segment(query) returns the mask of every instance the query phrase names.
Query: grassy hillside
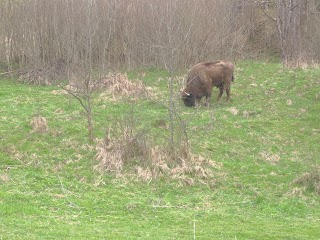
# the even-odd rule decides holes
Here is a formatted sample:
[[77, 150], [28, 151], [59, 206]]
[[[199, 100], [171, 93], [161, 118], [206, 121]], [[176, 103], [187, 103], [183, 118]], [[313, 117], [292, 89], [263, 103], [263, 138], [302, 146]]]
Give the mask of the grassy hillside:
[[[193, 154], [212, 160], [217, 165], [210, 168], [213, 177], [209, 182], [205, 179], [190, 185], [175, 179], [161, 178], [144, 181], [137, 177], [129, 175], [133, 163], [127, 164], [121, 174], [103, 173], [95, 170], [96, 143], [88, 141], [85, 118], [80, 104], [72, 97], [62, 93], [60, 88], [22, 85], [8, 79], [1, 79], [0, 86], [0, 239], [300, 239], [320, 239], [320, 199], [320, 69], [307, 69], [285, 70], [278, 64], [250, 62], [238, 62], [236, 66], [236, 76], [231, 91], [231, 103], [214, 101], [219, 89], [214, 89], [211, 108], [185, 108], [179, 98], [180, 81], [174, 78], [174, 103], [180, 120], [174, 124], [174, 138], [178, 145], [181, 135], [177, 126], [183, 124], [186, 128]], [[165, 149], [170, 135], [170, 125], [168, 108], [169, 90], [167, 78], [170, 74], [160, 70], [150, 70], [143, 73], [136, 71], [128, 73], [129, 78], [142, 80], [151, 92], [152, 97], [124, 98], [98, 93], [94, 95], [94, 116], [95, 136], [99, 139], [103, 138], [107, 129], [112, 128], [116, 130], [129, 126], [135, 131], [144, 133], [147, 140]], [[34, 131], [31, 122], [37, 114], [45, 118], [48, 128], [41, 132]]]

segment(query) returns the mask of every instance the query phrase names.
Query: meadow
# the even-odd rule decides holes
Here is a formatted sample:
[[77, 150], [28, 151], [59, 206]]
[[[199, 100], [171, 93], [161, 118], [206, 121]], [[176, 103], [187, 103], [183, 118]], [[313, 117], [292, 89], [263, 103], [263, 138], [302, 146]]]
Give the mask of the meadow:
[[[144, 178], [133, 174], [134, 163], [129, 163], [119, 172], [97, 171], [97, 141], [89, 141], [83, 109], [77, 100], [56, 86], [38, 86], [22, 84], [2, 75], [0, 83], [0, 239], [294, 239], [301, 240], [320, 239], [320, 69], [285, 69], [278, 63], [246, 61], [235, 62], [235, 81], [231, 88], [231, 102], [225, 102], [226, 95], [217, 103], [218, 88], [213, 90], [211, 107], [189, 108], [185, 107], [179, 97], [179, 91], [185, 71], [173, 78], [173, 101], [177, 118], [171, 123], [169, 111], [170, 74], [166, 70], [153, 69], [130, 71], [126, 74], [131, 81], [142, 81], [150, 92], [150, 96], [131, 98], [107, 95], [100, 92], [93, 95], [94, 106], [93, 111], [94, 133], [96, 139], [103, 139], [109, 129], [116, 131], [129, 126], [135, 132], [144, 134], [146, 141], [166, 149], [173, 130], [176, 144], [187, 135], [191, 153], [213, 162], [209, 167], [210, 178], [196, 176], [191, 182], [164, 176], [160, 178]], [[34, 117], [40, 115], [46, 120], [47, 128], [43, 131], [35, 131], [32, 124]], [[180, 133], [180, 125], [184, 126], [185, 133]]]

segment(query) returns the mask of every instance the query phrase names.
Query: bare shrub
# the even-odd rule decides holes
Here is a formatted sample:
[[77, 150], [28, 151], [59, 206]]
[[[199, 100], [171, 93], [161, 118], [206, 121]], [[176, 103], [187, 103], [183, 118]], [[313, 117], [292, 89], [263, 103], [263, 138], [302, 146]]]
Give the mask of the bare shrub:
[[43, 117], [39, 114], [38, 114], [32, 118], [30, 125], [31, 123], [32, 131], [35, 132], [40, 133], [44, 133], [48, 131], [49, 129], [46, 118]]
[[115, 100], [119, 97], [129, 97], [135, 101], [142, 93], [148, 93], [141, 81], [137, 80], [133, 82], [129, 80], [127, 74], [115, 73], [110, 73], [102, 78], [98, 76], [95, 72], [84, 68], [84, 66], [79, 65], [78, 69], [79, 71], [75, 72], [69, 79], [69, 85], [65, 86], [60, 85], [61, 88], [77, 99], [86, 112], [88, 125], [87, 126], [89, 134], [89, 139], [92, 141], [94, 138], [93, 128], [92, 113], [94, 103], [93, 98], [93, 93], [97, 91], [103, 92], [99, 96], [103, 98], [107, 97], [110, 101], [110, 97]]
[[53, 62], [49, 64], [46, 64], [42, 66], [30, 67], [29, 71], [25, 72], [20, 75], [19, 80], [20, 81], [24, 83], [38, 85], [51, 85], [55, 83], [59, 80], [66, 78], [68, 69], [65, 61], [61, 59]]

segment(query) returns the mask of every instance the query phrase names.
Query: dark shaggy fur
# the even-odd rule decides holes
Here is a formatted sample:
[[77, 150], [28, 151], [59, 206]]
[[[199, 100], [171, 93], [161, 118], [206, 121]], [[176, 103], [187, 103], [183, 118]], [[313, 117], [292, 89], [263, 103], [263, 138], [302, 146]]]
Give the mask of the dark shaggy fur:
[[200, 63], [192, 67], [188, 75], [186, 86], [181, 92], [181, 96], [183, 101], [185, 105], [191, 107], [199, 104], [202, 97], [206, 97], [206, 105], [209, 106], [210, 104], [212, 90], [214, 86], [220, 89], [220, 92], [218, 96], [218, 100], [220, 99], [225, 89], [227, 96], [227, 102], [230, 98], [230, 89], [231, 83], [234, 79], [233, 73], [234, 71], [234, 67], [232, 63], [227, 61], [217, 61], [215, 62]]

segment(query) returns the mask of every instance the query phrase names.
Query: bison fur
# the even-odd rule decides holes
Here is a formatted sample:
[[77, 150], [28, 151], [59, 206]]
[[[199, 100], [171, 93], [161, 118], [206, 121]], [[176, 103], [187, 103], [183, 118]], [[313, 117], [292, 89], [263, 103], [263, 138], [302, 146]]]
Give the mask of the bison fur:
[[192, 67], [188, 74], [185, 88], [181, 92], [181, 96], [183, 101], [186, 106], [190, 107], [199, 105], [202, 97], [206, 97], [206, 105], [209, 106], [210, 105], [212, 89], [215, 86], [220, 89], [218, 100], [220, 99], [223, 94], [224, 89], [227, 95], [227, 102], [230, 98], [230, 86], [234, 79], [234, 67], [232, 63], [228, 61], [217, 61], [215, 62], [205, 62], [199, 63]]

